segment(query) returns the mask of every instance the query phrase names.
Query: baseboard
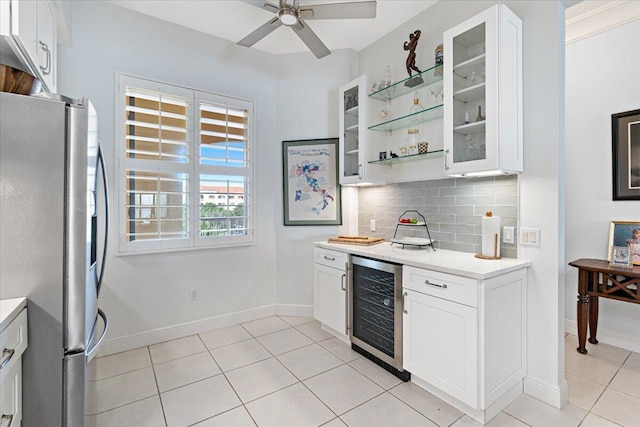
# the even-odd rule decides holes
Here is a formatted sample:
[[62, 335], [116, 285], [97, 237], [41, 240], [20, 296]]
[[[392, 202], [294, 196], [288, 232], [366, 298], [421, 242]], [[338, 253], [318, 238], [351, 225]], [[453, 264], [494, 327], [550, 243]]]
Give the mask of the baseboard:
[[418, 377], [412, 375], [411, 381], [418, 386], [459, 410], [480, 424], [485, 425], [496, 416], [520, 395], [523, 393], [523, 386], [521, 380], [511, 387], [485, 410], [480, 410], [472, 407], [451, 396]]
[[274, 315], [304, 317], [313, 317], [313, 306], [288, 304], [273, 304], [242, 311], [220, 315], [200, 320], [152, 330], [136, 334], [106, 340], [98, 355], [104, 356], [130, 350], [144, 346], [151, 345], [208, 331], [238, 324]]
[[566, 380], [563, 380], [559, 386], [553, 385], [534, 377], [527, 375], [524, 380], [524, 393], [533, 397], [556, 408], [560, 409], [568, 402], [568, 388]]
[[[599, 327], [597, 331], [597, 341], [635, 352], [640, 352], [640, 335], [630, 335], [606, 329], [603, 329]], [[565, 319], [565, 332], [572, 334], [577, 336], [577, 322], [574, 320]]]
[[276, 304], [276, 314], [282, 316], [307, 317], [313, 317], [313, 305], [306, 305], [284, 304]]

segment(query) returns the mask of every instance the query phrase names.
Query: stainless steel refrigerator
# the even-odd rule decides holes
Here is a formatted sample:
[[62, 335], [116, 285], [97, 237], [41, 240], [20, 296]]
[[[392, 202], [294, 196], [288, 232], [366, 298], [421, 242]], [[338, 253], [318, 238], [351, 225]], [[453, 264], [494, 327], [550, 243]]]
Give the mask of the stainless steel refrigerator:
[[27, 297], [29, 346], [23, 355], [23, 427], [79, 427], [85, 425], [85, 373], [87, 365], [99, 349], [107, 329], [107, 318], [97, 305], [103, 276], [108, 224], [108, 198], [103, 158], [98, 142], [96, 112], [87, 98], [74, 100], [55, 95], [40, 97], [0, 93], [0, 298]]

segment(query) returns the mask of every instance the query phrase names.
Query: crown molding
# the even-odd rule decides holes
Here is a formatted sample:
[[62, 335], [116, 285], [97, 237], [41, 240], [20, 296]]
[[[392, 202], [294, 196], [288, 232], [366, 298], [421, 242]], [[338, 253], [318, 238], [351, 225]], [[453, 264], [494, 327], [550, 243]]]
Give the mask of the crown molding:
[[566, 35], [565, 39], [566, 45], [603, 32], [624, 24], [640, 19], [640, 1], [632, 0], [617, 0], [619, 1], [595, 2], [591, 2], [594, 6], [583, 13], [566, 20]]

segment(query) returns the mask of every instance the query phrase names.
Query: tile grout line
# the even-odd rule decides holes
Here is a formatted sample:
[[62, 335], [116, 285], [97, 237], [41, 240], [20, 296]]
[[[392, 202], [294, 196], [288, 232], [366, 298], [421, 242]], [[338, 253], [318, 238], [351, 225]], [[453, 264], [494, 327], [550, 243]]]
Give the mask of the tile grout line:
[[155, 369], [155, 365], [154, 365], [149, 346], [146, 346], [149, 356], [152, 365], [151, 366], [154, 377], [154, 381], [155, 381], [158, 399], [160, 403], [162, 414], [164, 420], [165, 426], [168, 426], [167, 416], [166, 415], [162, 398], [159, 388], [158, 380], [157, 377]]

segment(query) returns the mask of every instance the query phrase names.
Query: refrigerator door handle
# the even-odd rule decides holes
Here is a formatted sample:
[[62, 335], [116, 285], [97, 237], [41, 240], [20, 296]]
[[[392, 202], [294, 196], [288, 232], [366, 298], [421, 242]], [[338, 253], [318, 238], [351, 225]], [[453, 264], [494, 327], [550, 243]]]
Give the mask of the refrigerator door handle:
[[[105, 224], [103, 250], [101, 262], [101, 268], [97, 280], [97, 295], [99, 295], [102, 284], [104, 273], [107, 250], [108, 237], [109, 231], [109, 202], [108, 185], [107, 174], [104, 162], [104, 158], [100, 144], [98, 147], [98, 159], [101, 171], [103, 185], [104, 187], [105, 216], [104, 223]], [[105, 318], [105, 325], [106, 323], [106, 316]]]
[[[104, 324], [104, 328], [102, 334], [98, 340], [93, 347], [87, 349], [86, 354], [87, 359], [87, 363], [91, 362], [92, 359], [96, 356], [97, 352], [101, 347], [104, 339], [106, 335], [108, 328], [108, 319], [105, 313], [98, 307], [98, 314], [103, 320]], [[91, 340], [92, 342], [96, 331], [97, 321], [91, 334]]]

